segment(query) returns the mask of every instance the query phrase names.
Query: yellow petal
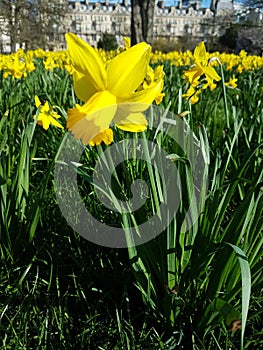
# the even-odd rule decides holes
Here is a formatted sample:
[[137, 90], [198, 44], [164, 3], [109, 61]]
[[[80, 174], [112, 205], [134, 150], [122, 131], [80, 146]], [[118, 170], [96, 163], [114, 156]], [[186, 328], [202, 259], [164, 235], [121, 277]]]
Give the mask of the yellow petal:
[[111, 144], [113, 141], [113, 133], [112, 129], [109, 128], [101, 132], [96, 136], [93, 138], [89, 144], [92, 146], [102, 144], [100, 143], [104, 142], [106, 146], [107, 145]]
[[94, 95], [88, 100], [86, 104], [77, 108], [69, 110], [68, 114], [67, 127], [77, 139], [81, 139], [84, 145], [88, 144], [101, 132], [109, 128], [109, 126], [117, 110], [116, 99], [114, 96], [107, 91], [102, 91], [104, 92], [99, 92]]
[[52, 110], [50, 113], [50, 116], [53, 118], [58, 119], [62, 117], [56, 112]]
[[128, 37], [123, 37], [125, 49], [129, 49], [131, 46], [131, 39]]
[[76, 124], [82, 119], [84, 118], [86, 114], [82, 112], [81, 112], [79, 108], [71, 108], [73, 109], [69, 109], [67, 113], [68, 118], [67, 119], [67, 129], [71, 130], [74, 126]]
[[163, 81], [161, 81], [156, 84], [145, 90], [143, 90], [133, 93], [128, 96], [121, 98], [118, 99], [118, 108], [133, 113], [142, 112], [149, 108], [150, 106], [157, 96], [159, 96], [162, 90], [163, 86]]
[[145, 43], [140, 43], [126, 50], [112, 59], [109, 64], [107, 68], [108, 82], [108, 90], [116, 96], [121, 96], [129, 94], [136, 90], [136, 89], [143, 81], [147, 71], [147, 67], [149, 62], [151, 49], [149, 45]]
[[46, 101], [44, 105], [41, 109], [41, 113], [42, 111], [44, 113], [49, 111], [49, 105], [47, 101]]
[[155, 103], [158, 105], [162, 102], [163, 98], [165, 95], [165, 93], [162, 93], [155, 98]]
[[46, 130], [49, 128], [50, 122], [49, 118], [47, 116], [43, 115], [42, 120], [41, 118], [43, 128]]
[[190, 99], [190, 101], [192, 105], [198, 102], [199, 100], [199, 98], [197, 94], [193, 95]]
[[50, 123], [55, 126], [60, 128], [64, 129], [62, 125], [52, 117], [50, 117]]
[[191, 85], [187, 91], [187, 93], [183, 94], [182, 97], [185, 98], [191, 98], [196, 92], [195, 88]]
[[73, 72], [73, 77], [74, 89], [77, 97], [81, 100], [86, 102], [91, 96], [97, 92], [97, 91], [93, 85], [89, 83], [91, 82], [90, 81], [87, 76], [83, 75], [83, 74], [76, 71]]
[[35, 99], [35, 104], [38, 109], [39, 107], [41, 104], [41, 103], [37, 95], [33, 98]]
[[197, 61], [201, 62], [206, 60], [206, 50], [204, 42], [200, 42], [198, 46], [195, 48], [194, 53], [194, 57]]
[[204, 75], [203, 70], [199, 65], [195, 65], [194, 67], [186, 71], [184, 71], [184, 78], [185, 78], [190, 82], [188, 83], [193, 84], [193, 82], [197, 82], [200, 76]]
[[144, 131], [147, 127], [148, 123], [145, 117], [142, 113], [131, 113], [126, 117], [122, 119], [121, 114], [117, 116], [114, 118], [114, 122], [118, 128], [126, 131], [133, 132], [140, 132]]
[[92, 47], [72, 33], [66, 34], [66, 39], [68, 47], [69, 55], [72, 62], [73, 67], [79, 72], [83, 74], [87, 78], [88, 83], [85, 89], [89, 91], [101, 91], [106, 89], [106, 71], [103, 63], [100, 57]]
[[217, 73], [213, 67], [209, 66], [204, 68], [204, 72], [208, 80], [209, 79], [219, 81], [221, 80], [221, 78]]

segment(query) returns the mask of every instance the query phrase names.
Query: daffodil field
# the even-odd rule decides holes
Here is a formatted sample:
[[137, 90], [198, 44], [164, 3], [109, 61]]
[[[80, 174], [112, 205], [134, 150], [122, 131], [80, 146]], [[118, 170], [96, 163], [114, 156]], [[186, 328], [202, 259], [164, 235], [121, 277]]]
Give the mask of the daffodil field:
[[[0, 349], [187, 349], [262, 349], [263, 285], [262, 253], [263, 243], [263, 121], [262, 103], [263, 93], [263, 57], [251, 56], [242, 51], [238, 55], [207, 51], [203, 42], [192, 52], [152, 52], [149, 45], [141, 43], [131, 47], [126, 37], [124, 47], [110, 52], [94, 49], [70, 32], [66, 37], [69, 50], [63, 52], [19, 51], [9, 55], [0, 55], [0, 255]], [[100, 222], [112, 228], [121, 228], [126, 234], [127, 246], [116, 243], [96, 244], [96, 226], [85, 227], [85, 231], [94, 233], [94, 240], [85, 239], [75, 228], [82, 220], [70, 188], [61, 194], [60, 190], [65, 184], [61, 170], [69, 167], [76, 175], [79, 193], [85, 206]], [[93, 176], [97, 169], [96, 162], [112, 145], [120, 144], [126, 156], [136, 142], [141, 142], [134, 154], [114, 167], [109, 198], [117, 211], [105, 208], [95, 189], [98, 185]], [[144, 206], [122, 213], [115, 197], [122, 203], [132, 198], [132, 185], [137, 179], [146, 181], [148, 189]], [[66, 164], [60, 156], [68, 136], [82, 149], [82, 156], [76, 161]], [[142, 224], [156, 214], [161, 232], [143, 241]], [[158, 209], [167, 199], [180, 196], [175, 210], [168, 204], [163, 211]], [[130, 233], [134, 227], [138, 227], [138, 244], [131, 244]], [[111, 170], [114, 159], [105, 153], [104, 165]], [[175, 165], [178, 187], [170, 187]], [[158, 148], [165, 150], [164, 155], [154, 155]], [[191, 168], [191, 162], [197, 163], [196, 173]], [[169, 172], [163, 169], [167, 160]], [[199, 148], [196, 154], [191, 149], [195, 146]], [[191, 134], [189, 145], [185, 135]], [[65, 216], [62, 206], [71, 218]], [[138, 156], [139, 149], [145, 157]]]

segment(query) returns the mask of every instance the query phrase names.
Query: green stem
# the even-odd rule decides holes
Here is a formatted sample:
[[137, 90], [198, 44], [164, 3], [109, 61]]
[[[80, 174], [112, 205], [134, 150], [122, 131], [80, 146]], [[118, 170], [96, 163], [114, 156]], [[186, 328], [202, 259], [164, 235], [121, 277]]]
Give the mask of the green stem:
[[223, 66], [220, 62], [221, 76], [222, 80], [223, 94], [224, 104], [224, 108], [226, 119], [227, 129], [231, 128], [230, 127], [229, 114], [229, 112], [227, 104], [227, 97], [225, 83], [223, 67]]

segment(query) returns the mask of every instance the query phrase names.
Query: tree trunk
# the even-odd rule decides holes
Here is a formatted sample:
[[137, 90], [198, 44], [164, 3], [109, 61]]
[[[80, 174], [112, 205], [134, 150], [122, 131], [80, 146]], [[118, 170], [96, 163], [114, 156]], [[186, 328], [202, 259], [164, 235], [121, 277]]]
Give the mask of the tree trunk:
[[210, 10], [216, 14], [217, 10], [217, 8], [219, 0], [212, 0], [210, 6]]
[[155, 4], [155, 0], [131, 0], [132, 11], [131, 24], [131, 44], [134, 45], [138, 43], [143, 41], [147, 42], [151, 42], [153, 35], [153, 21]]

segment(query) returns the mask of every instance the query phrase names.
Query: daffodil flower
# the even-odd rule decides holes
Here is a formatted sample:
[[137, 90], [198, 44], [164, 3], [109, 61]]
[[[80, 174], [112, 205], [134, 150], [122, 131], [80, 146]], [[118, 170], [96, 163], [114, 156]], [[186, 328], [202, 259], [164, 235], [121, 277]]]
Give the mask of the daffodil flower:
[[200, 44], [195, 48], [193, 58], [194, 62], [194, 66], [189, 70], [188, 71], [184, 71], [184, 76], [189, 82], [191, 84], [204, 74], [209, 85], [207, 86], [212, 86], [213, 82], [213, 80], [218, 81], [222, 80], [213, 67], [208, 65], [208, 54], [207, 54], [204, 42], [200, 42]]
[[35, 96], [35, 104], [39, 111], [38, 117], [35, 114], [34, 119], [36, 119], [37, 117], [37, 123], [42, 126], [46, 130], [49, 128], [50, 124], [63, 129], [63, 127], [56, 119], [60, 118], [60, 117], [53, 109], [49, 107], [49, 105], [47, 101], [42, 105], [38, 97], [39, 96]]
[[124, 42], [124, 46], [126, 50], [127, 49], [131, 47], [131, 39], [128, 37], [123, 37]]
[[225, 85], [231, 87], [235, 89], [237, 86], [236, 81], [237, 83], [238, 79], [234, 77], [236, 76], [234, 74], [233, 77], [230, 78], [228, 82], [225, 83]]
[[182, 97], [185, 98], [189, 99], [191, 104], [194, 104], [198, 102], [199, 101], [199, 97], [198, 96], [201, 92], [201, 90], [196, 90], [191, 84], [187, 92], [188, 93], [183, 94]]
[[72, 33], [67, 33], [66, 37], [69, 55], [74, 69], [73, 78], [75, 92], [78, 98], [85, 102], [82, 106], [78, 105], [74, 108], [68, 111], [67, 127], [77, 139], [81, 139], [83, 144], [97, 144], [99, 140], [108, 142], [113, 140], [113, 135], [108, 131], [112, 122], [119, 128], [127, 131], [136, 132], [144, 131], [147, 126], [147, 121], [142, 113], [148, 108], [157, 96], [159, 96], [163, 87], [163, 78], [161, 78], [150, 87], [145, 90], [138, 91], [137, 89], [141, 86], [147, 73], [147, 68], [149, 63], [151, 50], [150, 46], [145, 43], [140, 43], [132, 47], [127, 49], [112, 59], [105, 65], [95, 49]]

